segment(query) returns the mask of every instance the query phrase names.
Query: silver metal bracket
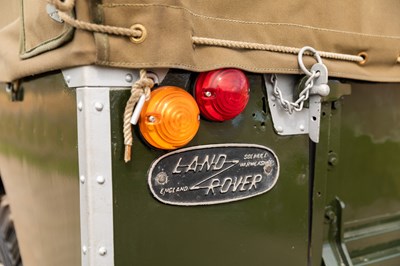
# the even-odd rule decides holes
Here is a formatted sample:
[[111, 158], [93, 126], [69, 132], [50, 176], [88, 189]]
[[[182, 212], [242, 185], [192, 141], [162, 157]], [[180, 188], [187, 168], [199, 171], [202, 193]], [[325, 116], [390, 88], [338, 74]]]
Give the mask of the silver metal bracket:
[[[321, 97], [329, 94], [329, 88], [327, 84], [328, 80], [328, 72], [326, 66], [320, 63], [316, 63], [311, 69], [311, 72], [315, 71], [320, 73], [318, 77], [314, 80], [314, 84], [310, 92], [309, 104], [308, 108], [304, 108], [300, 111], [292, 112], [291, 114], [286, 110], [283, 107], [274, 95], [274, 88], [271, 82], [271, 74], [265, 74], [264, 77], [267, 93], [269, 107], [275, 131], [280, 135], [288, 135], [309, 134], [310, 139], [315, 143], [319, 142], [320, 121], [321, 111]], [[294, 100], [295, 96], [294, 94], [299, 77], [296, 75], [276, 75], [282, 95], [286, 99]]]
[[[66, 69], [62, 70], [63, 75], [67, 86], [71, 88], [84, 87], [131, 87], [133, 83], [139, 79], [139, 71], [134, 69], [114, 68], [98, 66], [83, 66]], [[151, 69], [147, 70], [148, 76], [153, 79], [155, 84], [160, 84], [167, 74], [168, 69], [163, 68], [161, 69]]]
[[[124, 69], [95, 66], [83, 66], [61, 70], [67, 85], [71, 88], [76, 88], [77, 102], [79, 175], [80, 175], [80, 209], [82, 266], [114, 266], [113, 205], [111, 135], [111, 120], [110, 91], [114, 89], [129, 89], [135, 81], [139, 79], [139, 71], [130, 69]], [[161, 83], [169, 69], [157, 69], [147, 71], [148, 75], [157, 83]]]

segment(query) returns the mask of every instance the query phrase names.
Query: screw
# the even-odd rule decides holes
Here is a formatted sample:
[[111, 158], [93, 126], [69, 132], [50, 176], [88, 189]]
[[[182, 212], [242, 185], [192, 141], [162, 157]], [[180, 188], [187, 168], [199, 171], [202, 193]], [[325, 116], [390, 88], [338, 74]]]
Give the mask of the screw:
[[96, 180], [98, 184], [104, 184], [105, 182], [105, 178], [102, 176], [97, 176]]
[[207, 91], [204, 93], [206, 97], [211, 97], [212, 95], [213, 94], [209, 91]]
[[278, 133], [283, 133], [284, 129], [280, 126], [276, 126], [275, 129]]
[[153, 116], [149, 116], [148, 119], [149, 122], [154, 123], [156, 120], [157, 119]]
[[87, 254], [87, 250], [88, 251], [86, 246], [83, 246], [82, 248], [82, 252], [85, 256]]
[[101, 111], [102, 111], [104, 106], [103, 105], [102, 103], [96, 102], [95, 105], [94, 104], [96, 110], [100, 112]]
[[104, 256], [107, 254], [107, 249], [104, 247], [100, 247], [98, 251], [99, 255]]
[[159, 183], [164, 183], [166, 180], [165, 176], [160, 176], [158, 180]]
[[166, 173], [164, 172], [160, 172], [158, 175], [157, 173], [156, 180], [158, 183], [163, 185], [167, 183], [168, 179], [168, 177]]
[[85, 177], [86, 176], [82, 175], [80, 177], [80, 181], [83, 185], [85, 182]]
[[264, 171], [268, 174], [270, 174], [272, 170], [272, 166], [268, 165], [267, 164], [265, 168], [264, 166]]
[[83, 103], [81, 102], [79, 102], [77, 106], [78, 110], [81, 111], [83, 110]]
[[126, 82], [128, 83], [132, 83], [133, 79], [133, 76], [130, 74], [126, 74], [125, 79]]

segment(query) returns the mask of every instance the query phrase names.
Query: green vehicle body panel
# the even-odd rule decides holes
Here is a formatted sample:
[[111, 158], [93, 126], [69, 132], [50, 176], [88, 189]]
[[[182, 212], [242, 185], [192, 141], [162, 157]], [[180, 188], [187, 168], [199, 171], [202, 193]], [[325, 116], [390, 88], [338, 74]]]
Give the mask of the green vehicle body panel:
[[0, 93], [0, 174], [8, 196], [20, 246], [24, 265], [80, 265], [79, 195], [76, 122], [75, 91], [66, 88], [60, 74], [54, 74], [23, 82], [24, 98], [22, 102], [11, 102], [2, 83]]
[[129, 265], [135, 262], [144, 265], [155, 265], [161, 263], [172, 265], [264, 265], [266, 260], [273, 261], [278, 265], [307, 265], [308, 219], [308, 135], [303, 135], [286, 138], [276, 135], [271, 128], [271, 119], [263, 110], [263, 92], [261, 75], [250, 78], [252, 89], [249, 104], [245, 111], [233, 120], [222, 123], [209, 122], [202, 120], [199, 131], [194, 140], [190, 142], [190, 146], [217, 143], [255, 143], [269, 147], [276, 153], [282, 166], [279, 180], [276, 186], [269, 192], [247, 200], [211, 206], [195, 207], [182, 207], [165, 205], [155, 200], [148, 189], [147, 180], [147, 172], [152, 161], [166, 152], [154, 151], [141, 142], [136, 133], [131, 164], [124, 164], [122, 156], [123, 145], [121, 133], [123, 108], [129, 94], [117, 91], [111, 93], [111, 105], [120, 109], [112, 114], [113, 149], [117, 152], [113, 153], [113, 177], [115, 248], [115, 257], [116, 265]]
[[[129, 90], [114, 90], [110, 91], [111, 119], [115, 265], [308, 265], [309, 256], [313, 265], [340, 265], [335, 238], [335, 224], [327, 218], [328, 207], [336, 202], [343, 202], [345, 206], [335, 217], [343, 217], [337, 223], [344, 233], [336, 238], [341, 239], [354, 265], [399, 265], [400, 225], [400, 159], [400, 109], [397, 105], [400, 99], [400, 84], [379, 84], [351, 82], [352, 94], [325, 102], [322, 108], [320, 143], [311, 145], [307, 135], [279, 136], [274, 132], [264, 93], [262, 75], [248, 74], [251, 84], [250, 101], [245, 111], [235, 119], [221, 123], [202, 120], [199, 132], [188, 146], [222, 143], [247, 143], [264, 145], [275, 151], [280, 163], [280, 176], [275, 187], [269, 192], [246, 200], [209, 206], [183, 207], [163, 204], [153, 198], [147, 184], [147, 172], [151, 163], [166, 152], [150, 148], [141, 140], [140, 133], [135, 128], [132, 161], [126, 165], [123, 161], [122, 119], [125, 104], [129, 96]], [[23, 258], [27, 265], [80, 265], [79, 190], [75, 90], [66, 88], [61, 74], [52, 74], [24, 81], [24, 101], [12, 103], [4, 89], [0, 91], [0, 173], [6, 190], [9, 195]], [[179, 78], [167, 78], [168, 85], [191, 86]]]

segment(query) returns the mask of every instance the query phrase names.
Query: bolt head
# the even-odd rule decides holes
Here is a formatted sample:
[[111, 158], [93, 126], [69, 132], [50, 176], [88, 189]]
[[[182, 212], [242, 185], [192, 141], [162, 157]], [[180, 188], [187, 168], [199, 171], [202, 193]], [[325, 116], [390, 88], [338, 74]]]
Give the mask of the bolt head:
[[86, 176], [82, 175], [80, 177], [80, 181], [83, 185], [85, 182], [85, 177]]
[[88, 250], [86, 246], [82, 246], [82, 252], [85, 256], [86, 255]]
[[299, 127], [300, 131], [304, 132], [303, 131], [305, 130], [305, 126], [304, 125], [300, 125]]
[[81, 111], [83, 110], [83, 103], [81, 102], [79, 102], [77, 106], [78, 110]]

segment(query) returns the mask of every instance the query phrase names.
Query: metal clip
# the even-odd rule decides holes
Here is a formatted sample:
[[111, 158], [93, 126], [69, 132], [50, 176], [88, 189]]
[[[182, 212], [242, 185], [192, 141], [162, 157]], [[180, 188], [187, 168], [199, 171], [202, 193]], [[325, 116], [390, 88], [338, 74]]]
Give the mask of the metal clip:
[[58, 13], [58, 11], [55, 6], [51, 4], [47, 4], [46, 7], [47, 14], [55, 21], [60, 23], [64, 23], [64, 22], [61, 18]]
[[139, 99], [135, 107], [130, 121], [132, 123], [130, 124], [136, 125], [140, 115], [142, 109], [145, 102], [145, 96], [146, 95], [142, 94]]
[[316, 63], [311, 67], [311, 72], [319, 73], [318, 77], [314, 81], [314, 83], [310, 91], [309, 106], [309, 134], [310, 138], [313, 142], [318, 143], [319, 141], [320, 124], [321, 112], [321, 99], [329, 94], [330, 90], [328, 84], [328, 71], [325, 65], [321, 63]]

